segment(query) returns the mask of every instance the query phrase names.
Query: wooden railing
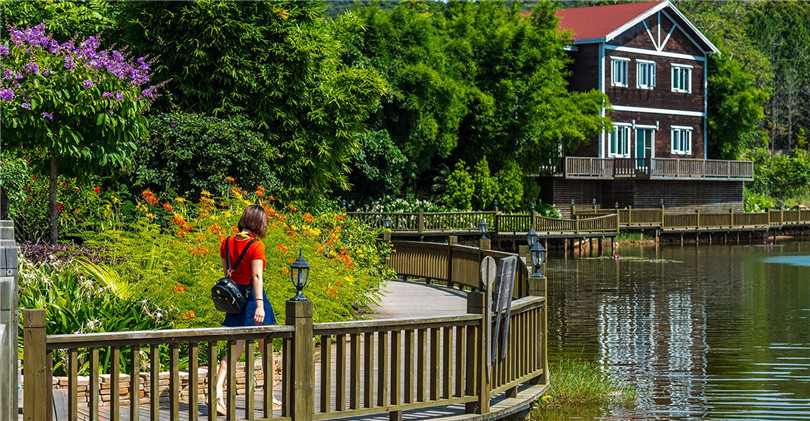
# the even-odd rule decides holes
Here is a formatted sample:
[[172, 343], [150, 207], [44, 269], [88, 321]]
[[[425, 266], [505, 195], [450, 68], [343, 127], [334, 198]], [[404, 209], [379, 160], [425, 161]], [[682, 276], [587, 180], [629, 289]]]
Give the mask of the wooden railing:
[[[53, 354], [67, 354], [68, 398], [68, 420], [78, 420], [80, 408], [91, 420], [98, 420], [102, 413], [112, 421], [139, 418], [139, 376], [145, 366], [150, 397], [147, 409], [151, 419], [198, 420], [200, 397], [208, 406], [208, 421], [216, 420], [216, 366], [219, 341], [226, 341], [228, 373], [225, 395], [228, 419], [292, 420], [297, 421], [390, 413], [391, 419], [401, 419], [402, 411], [464, 403], [468, 414], [485, 414], [497, 418], [511, 414], [505, 408], [491, 411], [489, 398], [504, 391], [508, 397], [518, 397], [518, 386], [529, 382], [529, 393], [521, 392], [523, 399], [512, 410], [527, 409], [548, 387], [546, 336], [546, 278], [529, 276], [525, 264], [519, 264], [515, 280], [520, 286], [510, 309], [506, 350], [487, 367], [488, 338], [492, 337], [494, 315], [484, 292], [467, 292], [467, 313], [447, 316], [312, 324], [313, 307], [310, 301], [287, 301], [285, 325], [275, 326], [57, 335], [45, 334], [45, 309], [24, 310], [24, 419], [49, 421], [52, 417], [52, 396]], [[472, 266], [479, 266], [483, 256], [505, 257], [511, 254], [460, 246], [437, 245], [399, 242], [392, 265], [405, 264], [397, 257], [406, 254], [422, 263], [406, 266], [416, 273], [418, 266], [434, 266], [421, 273], [481, 287], [480, 283], [472, 282]], [[79, 350], [88, 350], [89, 407], [80, 407], [78, 395]], [[265, 378], [260, 408], [256, 408], [254, 373], [256, 343], [260, 339], [263, 353], [260, 366]], [[236, 340], [246, 340], [245, 384], [237, 383]], [[275, 379], [272, 361], [273, 339], [282, 339], [282, 378]], [[198, 390], [199, 348], [206, 348], [208, 390]], [[169, 393], [160, 394], [161, 349], [168, 349]], [[104, 405], [100, 400], [101, 378], [109, 375], [109, 390], [122, 391], [127, 402], [122, 403], [118, 392]], [[187, 352], [188, 390], [181, 391], [180, 370], [180, 350]], [[274, 414], [272, 406], [274, 379], [282, 383], [280, 414]], [[109, 370], [102, 374], [100, 356], [109, 358]], [[127, 387], [121, 382], [122, 370], [130, 373]], [[124, 368], [118, 362], [125, 353], [131, 362]], [[161, 407], [161, 398], [169, 401], [168, 415]], [[237, 395], [244, 398], [243, 409], [237, 410]], [[320, 357], [316, 360], [315, 343], [320, 342]], [[181, 396], [188, 402], [181, 407]]]
[[634, 176], [639, 176], [662, 179], [673, 178], [694, 178], [717, 179], [753, 180], [753, 162], [749, 161], [706, 160], [700, 159], [656, 158], [609, 158], [575, 157], [565, 157], [565, 168], [564, 175], [568, 178], [608, 178]]
[[[489, 255], [497, 260], [512, 255], [511, 253], [496, 251], [487, 248], [450, 244], [404, 241], [393, 241], [392, 245], [395, 252], [390, 255], [388, 265], [402, 276], [425, 279], [429, 281], [443, 281], [449, 286], [458, 286], [467, 288], [474, 291], [480, 291], [485, 289], [481, 283], [480, 274], [480, 265], [483, 258]], [[514, 289], [514, 298], [526, 297], [529, 293], [528, 278], [529, 269], [523, 260], [519, 260]]]
[[[381, 221], [388, 215], [394, 222], [413, 218], [409, 224], [394, 224], [391, 230], [392, 234], [409, 235], [461, 235], [478, 233], [478, 222], [485, 218], [488, 223], [487, 236], [510, 235], [524, 235], [531, 227], [540, 234], [546, 236], [603, 234], [617, 232], [623, 229], [650, 228], [673, 229], [715, 229], [760, 228], [799, 225], [810, 225], [810, 210], [770, 210], [758, 213], [722, 212], [667, 212], [666, 208], [638, 209], [634, 208], [606, 209], [588, 206], [573, 208], [574, 219], [562, 219], [543, 217], [534, 212], [519, 214], [508, 214], [496, 211], [482, 212], [455, 212], [443, 217], [438, 213], [377, 213], [348, 213], [349, 217], [369, 221]], [[422, 227], [421, 231], [412, 227]]]

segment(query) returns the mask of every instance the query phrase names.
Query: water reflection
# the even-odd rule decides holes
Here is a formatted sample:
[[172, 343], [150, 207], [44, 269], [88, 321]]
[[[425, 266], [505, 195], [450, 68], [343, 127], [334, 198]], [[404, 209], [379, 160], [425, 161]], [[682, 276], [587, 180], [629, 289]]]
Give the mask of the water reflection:
[[[549, 358], [577, 357], [598, 360], [612, 375], [638, 386], [640, 404], [632, 415], [623, 410], [607, 408], [601, 415], [609, 418], [712, 419], [810, 419], [810, 243], [797, 242], [776, 246], [703, 246], [619, 249], [622, 259], [589, 259], [567, 260], [554, 256], [549, 259]], [[645, 257], [644, 261], [629, 258]]]

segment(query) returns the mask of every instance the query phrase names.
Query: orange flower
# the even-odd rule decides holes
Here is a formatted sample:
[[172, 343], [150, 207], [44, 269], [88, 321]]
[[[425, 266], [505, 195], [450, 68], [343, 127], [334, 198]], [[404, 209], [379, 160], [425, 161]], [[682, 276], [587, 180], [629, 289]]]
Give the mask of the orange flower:
[[278, 244], [277, 247], [280, 250], [285, 253], [289, 252], [288, 251], [287, 247], [282, 244]]
[[289, 205], [289, 209], [293, 212], [296, 212], [297, 210], [297, 208], [293, 205]]
[[228, 176], [227, 178], [226, 176], [226, 181], [228, 181], [232, 183], [236, 180], [232, 177]]
[[308, 213], [304, 213], [303, 220], [304, 222], [308, 223], [312, 223], [313, 221], [313, 217], [310, 213], [306, 212]]
[[196, 316], [193, 310], [189, 310], [185, 312], [184, 315], [185, 318], [190, 320], [191, 319], [196, 318]]
[[173, 211], [173, 207], [169, 204], [167, 203], [165, 203], [161, 206], [168, 211]]
[[270, 196], [269, 199], [269, 200], [273, 202], [277, 200], [274, 196]]

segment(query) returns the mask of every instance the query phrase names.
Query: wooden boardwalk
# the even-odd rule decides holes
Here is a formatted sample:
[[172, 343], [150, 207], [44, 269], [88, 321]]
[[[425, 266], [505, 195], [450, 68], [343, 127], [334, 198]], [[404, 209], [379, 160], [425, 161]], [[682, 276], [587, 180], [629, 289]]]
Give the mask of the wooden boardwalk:
[[[385, 293], [379, 305], [374, 308], [375, 312], [366, 316], [373, 319], [396, 319], [431, 316], [436, 317], [464, 313], [466, 309], [466, 293], [460, 291], [438, 286], [392, 280], [384, 289]], [[464, 403], [443, 406], [402, 411], [402, 419], [409, 420], [461, 419], [470, 417], [465, 412]], [[540, 389], [527, 386], [519, 387], [517, 396], [509, 399], [504, 393], [492, 397], [492, 413], [504, 412], [515, 406], [517, 401], [535, 398]], [[179, 406], [180, 420], [191, 420], [190, 414], [196, 412], [198, 420], [210, 420], [209, 409], [205, 403], [198, 404], [195, 412], [190, 408], [188, 402], [184, 401]], [[56, 390], [54, 397], [54, 420], [67, 420], [67, 394]], [[256, 410], [251, 418], [245, 411], [246, 404], [244, 395], [237, 395], [237, 419], [261, 418], [263, 415], [261, 410]], [[388, 420], [388, 414], [375, 414], [341, 418], [347, 420]], [[158, 419], [170, 419], [170, 406], [167, 400], [159, 405]], [[140, 404], [140, 420], [151, 420], [150, 404]], [[129, 421], [129, 406], [121, 406], [117, 420]], [[114, 419], [107, 408], [100, 408], [98, 420], [103, 421]], [[79, 407], [79, 420], [92, 420], [87, 409]], [[255, 398], [255, 408], [262, 408], [263, 393], [256, 393]], [[320, 402], [321, 386], [316, 381], [315, 388], [315, 402]], [[282, 393], [280, 384], [275, 386], [274, 395], [280, 398]], [[273, 419], [290, 419], [281, 416], [281, 410], [275, 410]], [[365, 396], [362, 383], [357, 385], [358, 396]], [[336, 353], [333, 343], [331, 355], [334, 363]], [[332, 402], [336, 400], [335, 389], [331, 390]], [[320, 377], [319, 370], [321, 365], [316, 365], [316, 378]], [[225, 416], [217, 416], [216, 420], [226, 420]], [[377, 376], [376, 363], [373, 376]], [[321, 355], [316, 355], [315, 360], [319, 361]], [[320, 354], [320, 348], [316, 348], [316, 353]]]

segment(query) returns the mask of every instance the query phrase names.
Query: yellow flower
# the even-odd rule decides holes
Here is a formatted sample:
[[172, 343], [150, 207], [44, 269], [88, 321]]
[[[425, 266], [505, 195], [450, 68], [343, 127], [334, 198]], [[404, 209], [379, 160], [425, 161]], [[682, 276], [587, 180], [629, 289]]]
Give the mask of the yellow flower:
[[230, 215], [232, 215], [230, 211], [225, 211], [223, 214], [224, 217], [227, 218], [232, 216]]
[[113, 196], [112, 199], [113, 203], [117, 204], [121, 204], [120, 200], [117, 196]]
[[154, 219], [154, 214], [150, 213], [147, 212], [146, 215], [148, 218], [153, 219]]
[[208, 197], [212, 196], [211, 195], [211, 193], [206, 190], [202, 190], [201, 193], [201, 195]]
[[176, 201], [181, 203], [185, 202], [185, 199], [181, 197], [178, 197], [174, 199]]

